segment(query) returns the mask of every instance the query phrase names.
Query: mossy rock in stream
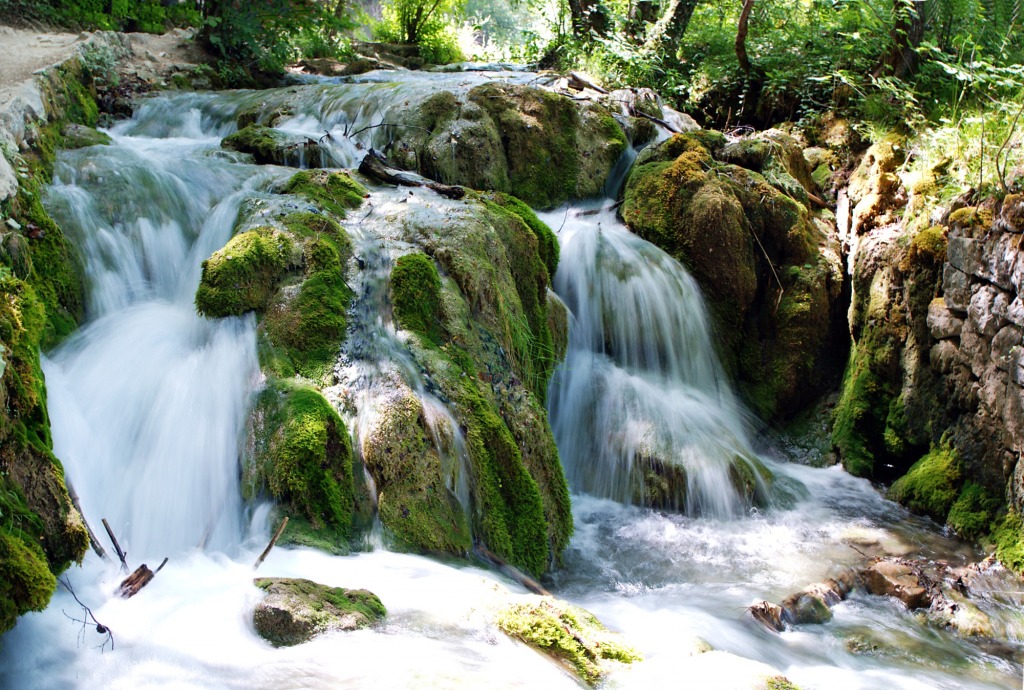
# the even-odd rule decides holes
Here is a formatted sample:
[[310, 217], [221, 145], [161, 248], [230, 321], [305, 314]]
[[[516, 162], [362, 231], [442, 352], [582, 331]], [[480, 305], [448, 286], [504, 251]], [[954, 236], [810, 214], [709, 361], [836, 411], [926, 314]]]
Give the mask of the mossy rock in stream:
[[315, 388], [291, 381], [273, 381], [257, 395], [250, 417], [249, 448], [243, 467], [243, 495], [251, 500], [265, 491], [279, 501], [285, 509], [301, 515], [311, 528], [342, 550], [348, 550], [348, 541], [353, 535], [357, 493], [354, 484], [353, 453], [347, 428], [332, 406]]
[[634, 663], [643, 659], [639, 653], [621, 640], [619, 636], [607, 630], [594, 615], [585, 610], [549, 597], [544, 597], [537, 600], [513, 605], [498, 612], [494, 621], [502, 631], [551, 657], [574, 673], [579, 679], [591, 686], [597, 685], [618, 665]]
[[[716, 138], [690, 133], [677, 135], [642, 152], [628, 178], [621, 214], [631, 229], [680, 260], [700, 283], [713, 319], [722, 362], [747, 401], [759, 415], [770, 420], [789, 416], [832, 382], [836, 374], [833, 349], [840, 346], [832, 328], [843, 277], [837, 234], [828, 219], [811, 216], [804, 187], [779, 183], [789, 166], [802, 175], [792, 158], [800, 149], [767, 140], [719, 147]], [[760, 172], [727, 162], [736, 161], [775, 175], [774, 182]], [[716, 148], [715, 156], [705, 143]]]
[[351, 590], [323, 585], [306, 579], [292, 578], [255, 578], [254, 584], [266, 593], [253, 610], [253, 623], [257, 633], [276, 647], [291, 646], [303, 643], [320, 634], [338, 631], [350, 631], [365, 627], [382, 620], [386, 615], [386, 609], [377, 596], [366, 590]]
[[905, 475], [892, 484], [888, 492], [888, 497], [905, 505], [913, 511], [926, 514], [940, 521], [944, 522], [959, 494], [962, 481], [962, 464], [954, 449], [945, 444], [933, 448], [930, 452], [915, 463]]
[[112, 143], [111, 137], [105, 133], [88, 126], [72, 123], [68, 123], [64, 125], [61, 133], [63, 138], [63, 148], [68, 149], [75, 149], [103, 145], [108, 145]]
[[418, 543], [421, 550], [461, 550], [460, 514], [447, 489], [460, 472], [469, 472], [472, 511], [466, 524], [474, 536], [502, 559], [533, 574], [543, 573], [561, 554], [572, 533], [572, 518], [567, 487], [541, 399], [555, 361], [548, 315], [548, 264], [542, 259], [538, 232], [517, 214], [486, 195], [473, 195], [459, 203], [431, 195], [398, 209], [392, 223], [403, 239], [422, 250], [398, 258], [392, 277], [391, 293], [396, 319], [432, 394], [445, 402], [465, 440], [468, 468], [444, 468], [429, 443], [421, 404], [410, 394], [400, 395], [401, 386], [393, 386], [396, 399], [386, 398], [380, 403], [375, 427], [389, 431], [362, 450], [381, 495], [381, 520], [407, 544]]
[[367, 190], [348, 173], [343, 171], [305, 170], [297, 173], [278, 190], [283, 194], [299, 195], [308, 199], [339, 218], [345, 218], [347, 210], [359, 207], [367, 195]]
[[471, 88], [464, 96], [441, 91], [395, 115], [401, 122], [391, 157], [397, 165], [417, 171], [440, 182], [478, 189], [513, 193], [534, 208], [551, 208], [569, 199], [599, 196], [610, 172], [628, 144], [622, 128], [606, 109], [596, 105], [577, 103], [564, 96], [539, 88], [514, 84], [490, 83]]
[[333, 163], [317, 142], [306, 137], [290, 134], [260, 124], [251, 124], [224, 138], [221, 143], [222, 148], [251, 155], [256, 163], [262, 165], [276, 165], [296, 167], [324, 167]]
[[237, 315], [250, 311], [265, 309], [289, 267], [292, 243], [285, 234], [270, 227], [263, 227], [236, 235], [221, 249], [202, 262], [202, 278], [196, 293], [195, 301], [199, 314], [214, 318]]

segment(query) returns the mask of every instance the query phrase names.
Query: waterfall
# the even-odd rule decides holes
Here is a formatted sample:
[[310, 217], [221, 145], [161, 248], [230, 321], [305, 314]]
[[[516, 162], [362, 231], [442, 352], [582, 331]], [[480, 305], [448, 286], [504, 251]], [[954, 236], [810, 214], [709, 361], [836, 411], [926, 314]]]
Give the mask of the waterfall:
[[[737, 463], [747, 464], [758, 479], [742, 413], [731, 393], [713, 349], [712, 332], [698, 286], [681, 265], [662, 250], [630, 233], [611, 208], [588, 206], [545, 215], [546, 222], [560, 230], [561, 258], [554, 286], [573, 316], [566, 359], [552, 383], [551, 422], [571, 486], [576, 490], [626, 503], [654, 504], [715, 517], [739, 515], [747, 504], [731, 477]], [[653, 495], [649, 474], [681, 474], [686, 490], [669, 490], [669, 495]]]
[[164, 119], [164, 138], [137, 136], [138, 122], [124, 123], [114, 130], [115, 145], [65, 154], [58, 165], [47, 203], [80, 250], [88, 277], [88, 323], [44, 361], [55, 449], [80, 495], [85, 513], [93, 522], [106, 517], [132, 559], [170, 555], [201, 546], [235, 549], [242, 532], [242, 510], [237, 467], [239, 438], [257, 369], [252, 318], [209, 321], [196, 315], [193, 300], [201, 260], [229, 239], [245, 186], [257, 183], [265, 174], [210, 155], [220, 139], [203, 133], [193, 108], [176, 128]]

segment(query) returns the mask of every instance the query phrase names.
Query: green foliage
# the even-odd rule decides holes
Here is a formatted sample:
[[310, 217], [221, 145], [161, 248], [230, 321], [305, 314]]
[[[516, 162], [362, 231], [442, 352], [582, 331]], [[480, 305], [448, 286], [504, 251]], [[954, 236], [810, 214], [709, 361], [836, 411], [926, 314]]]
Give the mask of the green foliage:
[[958, 496], [959, 490], [962, 480], [962, 465], [954, 449], [947, 445], [942, 445], [934, 448], [912, 466], [908, 472], [890, 487], [888, 497], [905, 505], [913, 511], [926, 514], [943, 523]]
[[0, 18], [12, 17], [20, 19], [32, 19], [70, 28], [96, 29], [153, 33], [162, 33], [172, 26], [198, 26], [202, 19], [196, 3], [191, 1], [168, 3], [161, 0], [0, 0]]
[[457, 45], [457, 37], [451, 27], [452, 23], [462, 15], [463, 0], [385, 0], [381, 7], [382, 19], [374, 28], [375, 37], [385, 42], [419, 45], [421, 59], [429, 63], [446, 64], [464, 59]]
[[40, 611], [45, 608], [56, 588], [56, 579], [49, 569], [44, 555], [38, 545], [29, 540], [0, 530], [0, 634], [14, 627], [17, 617], [29, 611]]
[[958, 498], [951, 508], [945, 522], [966, 539], [979, 539], [987, 534], [994, 519], [1002, 507], [1001, 501], [976, 483], [968, 482], [964, 486]]

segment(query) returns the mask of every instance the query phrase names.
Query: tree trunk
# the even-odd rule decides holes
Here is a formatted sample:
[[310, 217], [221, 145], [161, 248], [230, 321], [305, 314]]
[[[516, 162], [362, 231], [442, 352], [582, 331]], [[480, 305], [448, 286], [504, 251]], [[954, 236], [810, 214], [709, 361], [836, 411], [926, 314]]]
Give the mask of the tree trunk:
[[748, 28], [749, 18], [753, 8], [755, 0], [744, 0], [743, 6], [739, 20], [735, 42], [735, 50], [739, 65], [743, 71], [749, 73], [751, 69], [751, 64], [746, 49], [746, 40], [748, 32]]
[[633, 39], [642, 39], [645, 34], [645, 28], [646, 24], [652, 24], [657, 21], [658, 11], [661, 4], [653, 0], [635, 0], [630, 5], [630, 7], [625, 29], [628, 36]]
[[647, 45], [648, 49], [671, 60], [675, 60], [679, 45], [687, 29], [697, 4], [698, 0], [670, 0], [663, 15], [656, 24]]
[[574, 35], [581, 39], [593, 34], [599, 36], [606, 36], [608, 32], [608, 15], [606, 9], [601, 5], [599, 0], [569, 0], [569, 6], [573, 31]]
[[894, 25], [891, 31], [891, 45], [888, 51], [882, 58], [873, 72], [873, 77], [891, 76], [902, 79], [912, 75], [917, 71], [919, 64], [919, 56], [917, 49], [924, 36], [926, 25], [926, 0], [894, 0], [893, 14], [894, 18]]

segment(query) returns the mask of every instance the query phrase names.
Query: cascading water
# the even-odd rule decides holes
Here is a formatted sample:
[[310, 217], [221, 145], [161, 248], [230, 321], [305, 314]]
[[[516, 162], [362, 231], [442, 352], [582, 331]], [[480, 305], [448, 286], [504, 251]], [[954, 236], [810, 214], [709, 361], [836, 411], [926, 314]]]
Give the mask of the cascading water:
[[[378, 124], [407, 94], [482, 82], [488, 75], [375, 73], [358, 84], [313, 84], [280, 91], [174, 95], [151, 99], [114, 131], [115, 145], [64, 154], [47, 204], [85, 256], [90, 283], [90, 322], [45, 363], [55, 447], [93, 525], [106, 516], [128, 549], [130, 562], [169, 555], [172, 562], [139, 596], [127, 601], [110, 596], [123, 574], [92, 555], [67, 574], [78, 595], [115, 634], [117, 648], [100, 653], [96, 634], [68, 620], [82, 611], [63, 589], [45, 612], [24, 616], [0, 646], [0, 686], [46, 688], [579, 687], [553, 664], [499, 634], [482, 612], [507, 596], [494, 573], [381, 550], [341, 558], [308, 549], [274, 549], [258, 572], [373, 590], [390, 610], [379, 629], [325, 636], [295, 648], [273, 649], [254, 634], [248, 616], [258, 596], [250, 563], [268, 539], [267, 506], [255, 509], [247, 527], [238, 487], [238, 448], [247, 398], [258, 382], [252, 319], [202, 321], [191, 306], [201, 260], [226, 242], [242, 199], [290, 171], [247, 165], [217, 147], [239, 110], [292, 92], [302, 104], [279, 128], [326, 139], [339, 164], [354, 165], [361, 150], [341, 134]], [[760, 599], [777, 600], [860, 559], [849, 542], [959, 562], [978, 554], [881, 497], [868, 483], [835, 470], [767, 462], [775, 474], [772, 505], [739, 519], [748, 503], [734, 489], [729, 467], [755, 457], [738, 409], [715, 363], [698, 292], [679, 264], [622, 228], [611, 212], [590, 204], [547, 217], [563, 244], [556, 287], [574, 313], [570, 354], [551, 391], [552, 421], [573, 487], [576, 534], [551, 584], [555, 593], [591, 609], [638, 647], [647, 659], [609, 681], [614, 688], [676, 686], [731, 688], [735, 663], [699, 667], [688, 654], [698, 636], [718, 648], [769, 664], [806, 688], [1017, 688], [1021, 680], [1020, 646], [998, 647], [935, 630], [889, 599], [857, 595], [834, 607], [834, 620], [773, 635], [743, 619], [746, 606]], [[349, 227], [364, 263], [343, 379], [356, 385], [358, 414], [371, 410], [386, 381], [397, 380], [415, 391], [451, 464], [464, 455], [450, 414], [406, 357], [384, 301], [390, 258], [406, 250], [387, 235], [387, 205], [401, 200], [374, 189], [375, 211]], [[685, 471], [685, 515], [622, 504], [652, 497], [637, 493], [637, 473], [656, 461]], [[1024, 638], [1020, 595], [991, 591], [980, 603], [1012, 640]], [[363, 146], [387, 144], [380, 128], [364, 132]], [[526, 82], [532, 75], [506, 72], [499, 77]], [[460, 494], [460, 476], [452, 469], [450, 490]]]
[[[550, 227], [560, 228], [561, 260], [554, 286], [573, 314], [566, 362], [553, 383], [551, 421], [570, 484], [576, 490], [626, 503], [648, 503], [716, 517], [739, 515], [747, 503], [734, 486], [737, 462], [746, 464], [753, 477], [758, 477], [740, 411], [729, 390], [712, 348], [709, 325], [697, 285], [680, 264], [658, 248], [632, 234], [616, 219], [612, 208], [581, 207], [545, 216]], [[685, 490], [654, 495], [647, 474], [684, 474]]]

